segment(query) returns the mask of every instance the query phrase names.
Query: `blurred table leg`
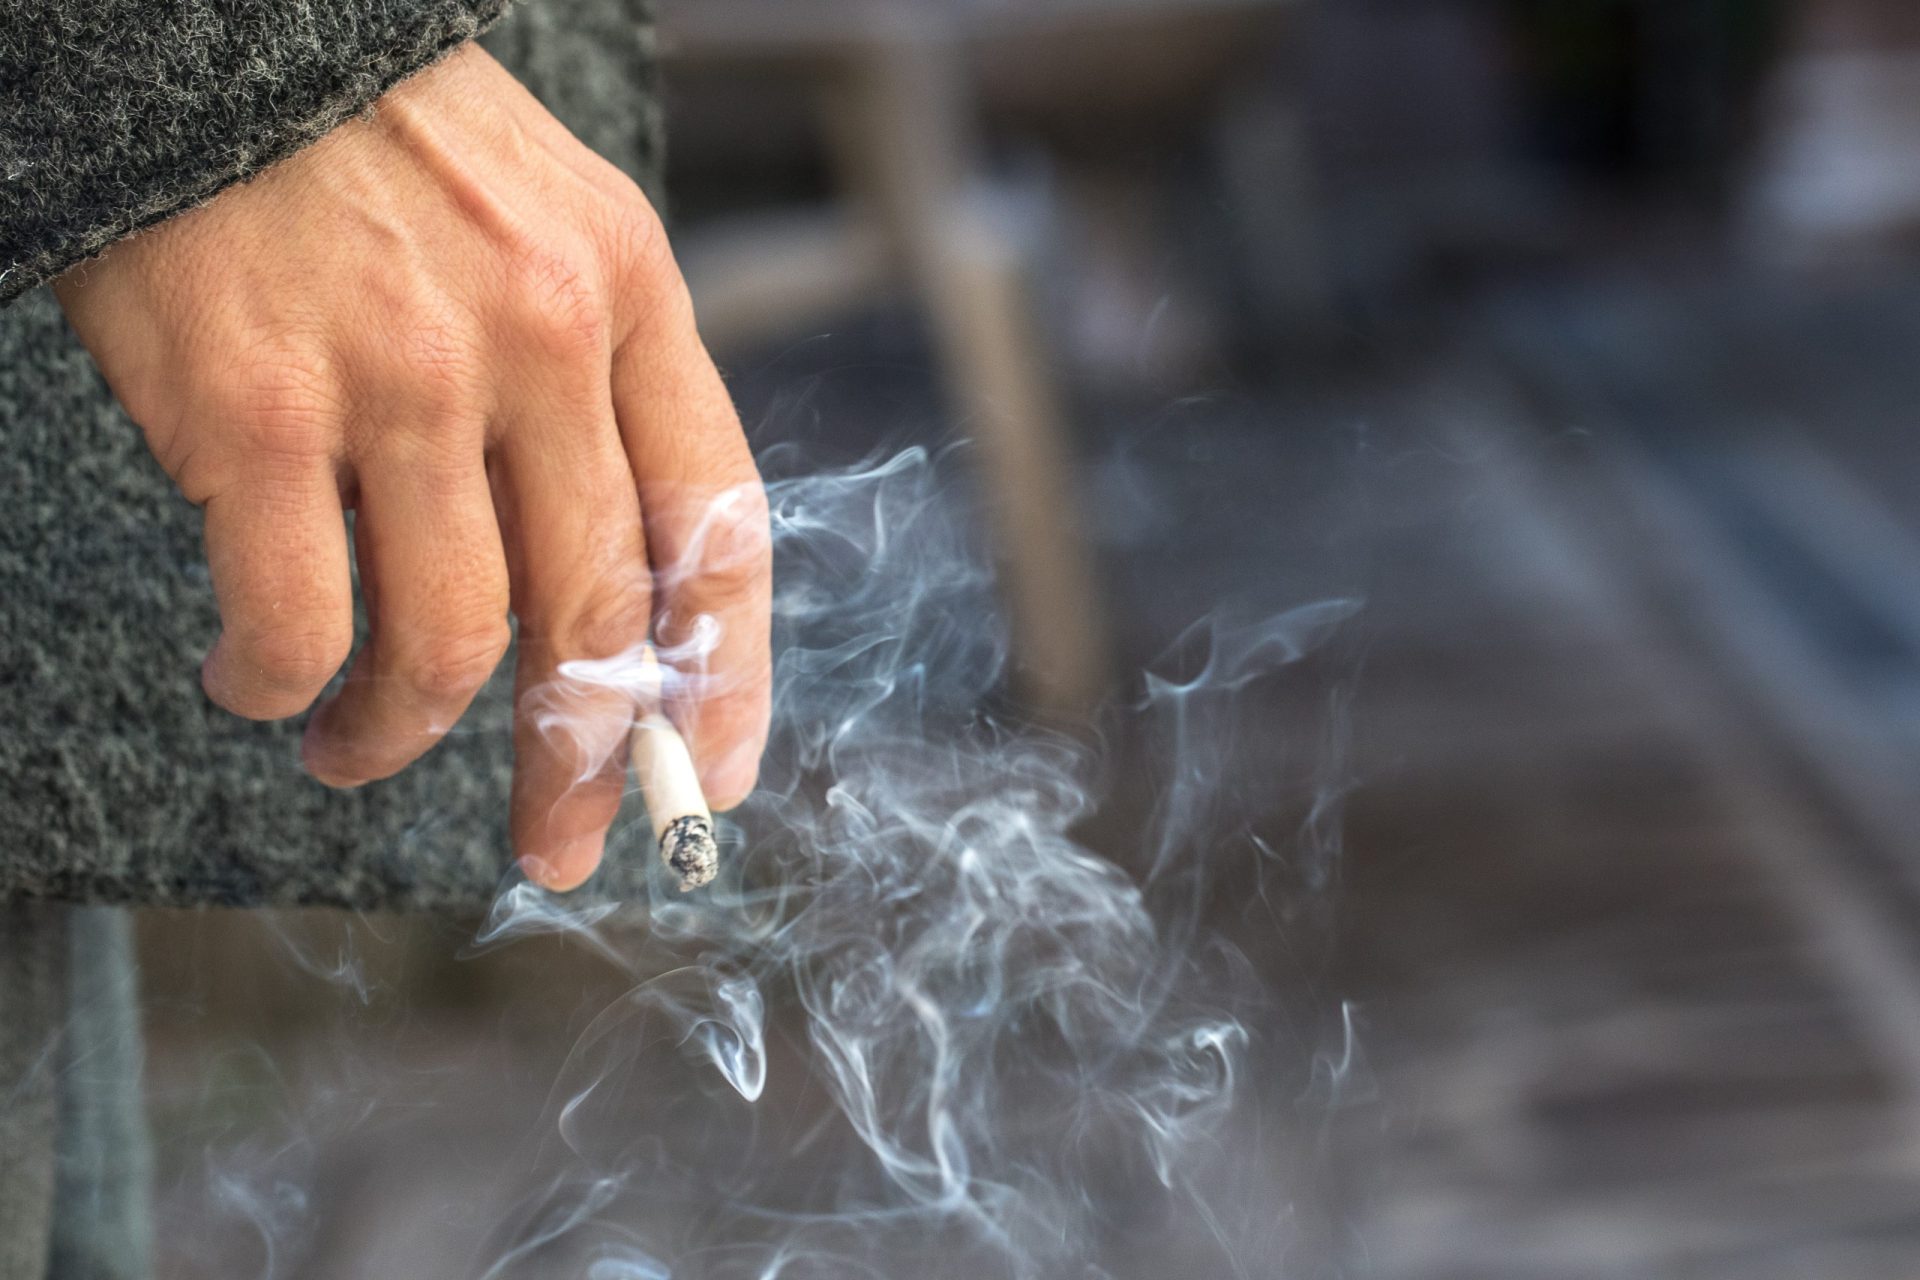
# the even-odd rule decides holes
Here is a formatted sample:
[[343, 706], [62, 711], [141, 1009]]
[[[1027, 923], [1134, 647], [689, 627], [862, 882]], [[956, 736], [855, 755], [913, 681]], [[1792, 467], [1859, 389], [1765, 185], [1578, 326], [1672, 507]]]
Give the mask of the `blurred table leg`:
[[928, 319], [948, 392], [975, 444], [1007, 584], [1018, 678], [1041, 710], [1068, 719], [1080, 718], [1098, 701], [1107, 677], [1106, 635], [1071, 475], [1068, 426], [1048, 374], [1044, 343], [1031, 309], [1028, 263], [1020, 237], [985, 214], [976, 183], [971, 117], [959, 41], [937, 29], [890, 32], [849, 50], [827, 96], [830, 144], [843, 182], [873, 210]]

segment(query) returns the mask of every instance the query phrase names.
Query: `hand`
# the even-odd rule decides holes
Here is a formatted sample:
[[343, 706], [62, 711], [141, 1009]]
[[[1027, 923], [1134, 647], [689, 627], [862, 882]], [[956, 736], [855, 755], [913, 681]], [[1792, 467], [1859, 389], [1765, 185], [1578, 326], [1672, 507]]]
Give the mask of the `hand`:
[[[223, 625], [201, 677], [214, 702], [249, 719], [282, 719], [306, 710], [348, 658], [353, 632], [344, 509], [356, 511], [355, 549], [373, 631], [338, 693], [312, 714], [302, 749], [308, 771], [331, 786], [353, 786], [400, 772], [451, 729], [506, 651], [509, 609], [520, 621], [512, 835], [528, 875], [551, 888], [573, 888], [593, 873], [624, 787], [628, 694], [555, 678], [561, 663], [631, 653], [652, 635], [665, 652], [711, 640], [706, 674], [667, 707], [690, 741], [714, 808], [736, 805], [752, 787], [769, 717], [769, 548], [765, 497], [727, 392], [696, 334], [691, 306], [655, 214], [634, 184], [582, 145], [487, 54], [470, 45], [388, 93], [375, 108], [251, 181], [120, 245], [56, 282], [66, 316], [181, 492], [204, 508], [206, 548]], [[568, 709], [564, 733], [542, 721], [556, 705]]]

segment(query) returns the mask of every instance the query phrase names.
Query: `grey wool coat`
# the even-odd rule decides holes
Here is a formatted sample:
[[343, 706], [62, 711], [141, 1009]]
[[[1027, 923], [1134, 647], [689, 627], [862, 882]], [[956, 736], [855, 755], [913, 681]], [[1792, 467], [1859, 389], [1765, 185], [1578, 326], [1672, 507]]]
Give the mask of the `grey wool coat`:
[[[510, 760], [507, 666], [456, 735], [399, 778], [348, 793], [330, 792], [303, 777], [297, 758], [298, 724], [248, 724], [211, 707], [198, 688], [197, 664], [218, 630], [195, 511], [177, 496], [65, 324], [45, 282], [117, 240], [213, 197], [328, 131], [455, 45], [476, 35], [588, 144], [654, 188], [660, 136], [647, 0], [536, 0], [505, 14], [506, 0], [7, 0], [0, 4], [0, 661], [0, 1280], [144, 1275], [136, 1003], [124, 906], [324, 905], [351, 908], [479, 912], [512, 874], [504, 821]], [[605, 894], [628, 891], [617, 866], [600, 877]]]

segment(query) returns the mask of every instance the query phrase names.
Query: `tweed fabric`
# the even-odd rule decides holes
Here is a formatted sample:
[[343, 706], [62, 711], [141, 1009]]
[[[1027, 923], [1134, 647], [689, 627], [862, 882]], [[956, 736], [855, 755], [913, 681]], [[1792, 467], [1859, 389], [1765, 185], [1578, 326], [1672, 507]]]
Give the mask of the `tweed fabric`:
[[[399, 779], [346, 794], [326, 792], [297, 769], [297, 726], [252, 726], [211, 708], [196, 689], [197, 660], [217, 627], [195, 512], [174, 493], [39, 282], [123, 235], [205, 199], [312, 139], [499, 13], [504, 0], [468, 4], [427, 0], [56, 0], [0, 7], [0, 301], [25, 294], [0, 312], [0, 686], [0, 1280], [130, 1280], [147, 1274], [146, 1151], [138, 1093], [140, 1058], [129, 920], [123, 911], [62, 906], [62, 900], [138, 904], [301, 904], [478, 912], [490, 900], [508, 864], [504, 825], [509, 759], [506, 677], [496, 679], [459, 735]], [[489, 46], [571, 129], [651, 189], [657, 172], [659, 117], [644, 0], [547, 0], [490, 33]], [[648, 849], [600, 877], [602, 893], [631, 894]]]
[[0, 301], [12, 298], [127, 234], [191, 207], [320, 136], [388, 87], [496, 19], [507, 0], [373, 0], [369, 2], [205, 0], [58, 0], [42, 4], [14, 4], [0, 12]]
[[[510, 762], [508, 663], [452, 737], [399, 777], [349, 792], [332, 792], [306, 779], [298, 764], [299, 724], [252, 725], [210, 706], [198, 686], [198, 663], [217, 632], [217, 616], [203, 559], [199, 515], [178, 497], [65, 324], [48, 290], [38, 288], [0, 312], [0, 605], [7, 623], [0, 673], [0, 897], [159, 905], [272, 904], [473, 912], [490, 903], [511, 865], [505, 827]], [[636, 0], [546, 0], [517, 12], [488, 37], [488, 46], [569, 126], [651, 188], [659, 149], [651, 34]], [[636, 891], [647, 860], [642, 821], [628, 815], [596, 890], [620, 897]], [[365, 15], [343, 21], [342, 38], [363, 57], [387, 56], [364, 42]], [[332, 10], [389, 14], [394, 2], [340, 2]], [[128, 224], [124, 214], [85, 219], [93, 227]]]

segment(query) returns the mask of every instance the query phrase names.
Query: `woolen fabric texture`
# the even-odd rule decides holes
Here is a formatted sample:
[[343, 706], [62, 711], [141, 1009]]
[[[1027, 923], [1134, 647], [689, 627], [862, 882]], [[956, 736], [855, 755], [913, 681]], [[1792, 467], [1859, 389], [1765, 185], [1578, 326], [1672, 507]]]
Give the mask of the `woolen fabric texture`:
[[[510, 658], [458, 733], [398, 779], [342, 794], [318, 786], [298, 768], [299, 724], [252, 725], [213, 708], [198, 689], [198, 662], [218, 630], [195, 510], [179, 498], [67, 326], [43, 281], [128, 234], [204, 201], [319, 136], [499, 16], [507, 0], [21, 0], [0, 4], [0, 304], [0, 391], [0, 967], [0, 1280], [134, 1280], [146, 1274], [148, 1160], [139, 1099], [140, 1055], [130, 919], [125, 911], [85, 905], [304, 905], [480, 913], [513, 875], [505, 825], [510, 763]], [[486, 45], [578, 135], [658, 195], [659, 119], [646, 0], [540, 0], [489, 32]], [[645, 821], [628, 814], [619, 840], [594, 891], [615, 897], [634, 893], [653, 854]]]
[[0, 271], [0, 301], [16, 295], [131, 232], [192, 206], [324, 133], [393, 83], [497, 18], [506, 0], [390, 0], [368, 3], [292, 0], [255, 4], [244, 0], [53, 0], [10, 5], [0, 24]]
[[[299, 722], [252, 724], [213, 707], [199, 688], [198, 665], [219, 630], [195, 510], [178, 496], [68, 328], [48, 290], [36, 289], [0, 313], [0, 596], [7, 626], [0, 681], [0, 897], [129, 904], [323, 905], [372, 910], [482, 911], [513, 872], [505, 824], [510, 766], [511, 659], [450, 738], [398, 778], [339, 793], [307, 779], [298, 758]], [[363, 3], [287, 4], [288, 44], [258, 33], [257, 56], [278, 62], [284, 74], [255, 73], [258, 96], [234, 107], [235, 91], [216, 79], [203, 85], [207, 103], [181, 107], [204, 128], [217, 119], [248, 135], [245, 145], [209, 142], [216, 159], [182, 158], [190, 177], [128, 192], [118, 211], [35, 215], [33, 227], [87, 227], [33, 248], [33, 262], [68, 258], [103, 227], [128, 225], [138, 211], [190, 203], [214, 171], [236, 179], [239, 166], [310, 138], [437, 53], [443, 36], [474, 29], [493, 5]], [[659, 134], [651, 29], [637, 0], [539, 0], [496, 28], [485, 43], [576, 133], [653, 190]], [[636, 891], [650, 854], [637, 813], [619, 825], [608, 866], [591, 890], [621, 896]], [[238, 56], [227, 46], [201, 60], [183, 51], [171, 95], [122, 93], [126, 103], [201, 96], [193, 68]], [[274, 81], [309, 112], [268, 128]], [[114, 111], [103, 125], [108, 152], [144, 125]], [[389, 77], [349, 76], [347, 66], [385, 65]], [[306, 63], [316, 41], [327, 46], [317, 72]], [[98, 66], [73, 72], [96, 86], [104, 74]], [[31, 23], [0, 18], [0, 33]], [[338, 96], [350, 82], [363, 99]]]

